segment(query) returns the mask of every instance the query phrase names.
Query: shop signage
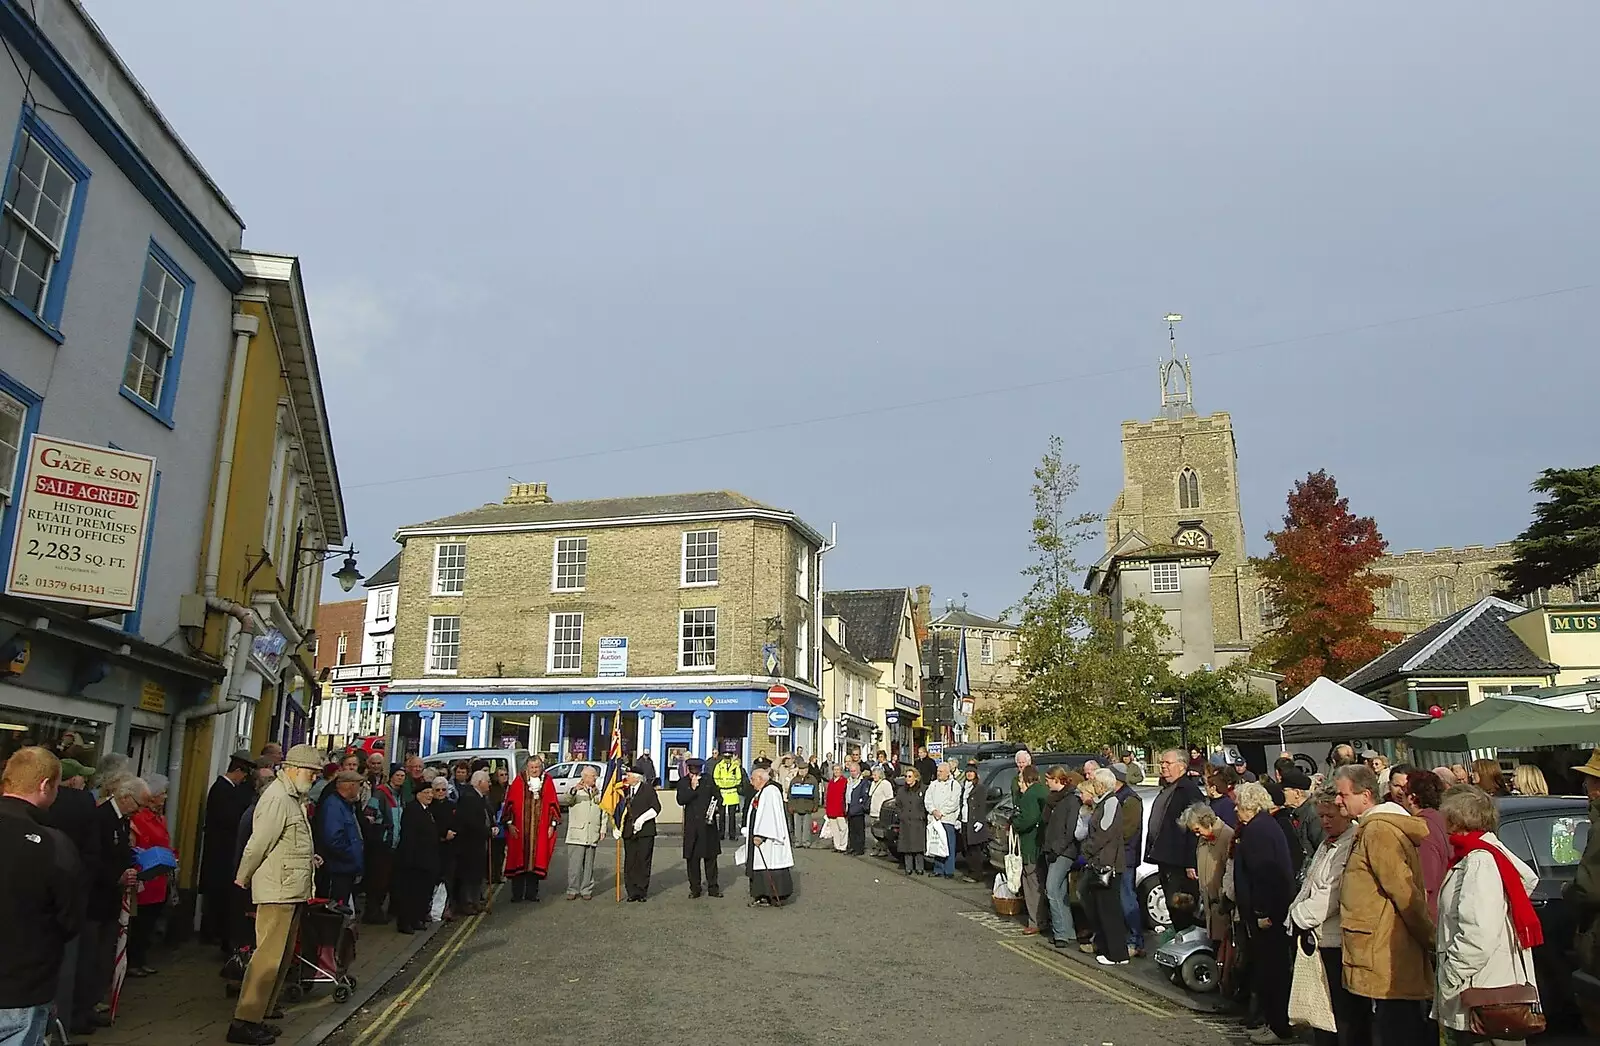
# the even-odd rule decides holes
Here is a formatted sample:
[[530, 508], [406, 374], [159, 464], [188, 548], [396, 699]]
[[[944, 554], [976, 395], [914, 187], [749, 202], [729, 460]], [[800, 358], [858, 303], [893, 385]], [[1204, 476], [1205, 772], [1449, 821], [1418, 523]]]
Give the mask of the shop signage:
[[278, 671], [280, 658], [287, 645], [287, 638], [277, 629], [269, 627], [265, 634], [255, 636], [252, 642], [251, 655], [259, 664], [265, 673], [275, 678]]
[[719, 743], [719, 749], [723, 754], [737, 756], [740, 754], [742, 747], [741, 741], [736, 738], [724, 738]]
[[1551, 633], [1600, 632], [1600, 613], [1578, 613], [1574, 614], [1549, 614], [1550, 628]]
[[908, 711], [914, 716], [920, 714], [921, 705], [918, 699], [909, 697], [896, 693], [895, 696], [895, 705]]
[[[553, 692], [433, 692], [429, 693], [397, 692], [391, 688], [384, 701], [384, 711], [391, 714], [424, 711], [508, 713], [533, 712], [593, 712], [608, 716], [614, 712], [727, 711], [767, 711], [770, 707], [766, 690], [748, 689], [718, 691], [612, 692], [561, 691]], [[808, 695], [791, 693], [786, 704], [791, 715], [804, 719], [815, 719], [818, 715], [816, 699]]]
[[778, 644], [770, 642], [763, 643], [763, 661], [768, 675], [779, 675], [779, 661]]
[[31, 657], [31, 641], [25, 638], [18, 637], [13, 640], [13, 653], [6, 670], [8, 674], [18, 675], [25, 671]]
[[626, 676], [628, 671], [628, 637], [600, 637], [598, 652], [598, 675], [604, 677]]
[[899, 720], [899, 716], [896, 710], [891, 709], [885, 711], [885, 721], [887, 725], [893, 725], [897, 724]]
[[788, 727], [790, 719], [789, 709], [780, 705], [770, 709], [767, 715], [769, 728], [783, 729]]
[[145, 711], [164, 715], [167, 711], [166, 694], [161, 685], [153, 681], [145, 680], [142, 685], [140, 699], [140, 708]]
[[156, 463], [153, 457], [83, 444], [37, 433], [32, 436], [20, 496], [13, 549], [5, 588], [6, 594], [126, 611], [136, 610]]
[[944, 746], [942, 742], [930, 742], [927, 746], [930, 757], [936, 761], [943, 760], [943, 750]]
[[519, 738], [515, 735], [502, 735], [500, 739], [500, 749], [511, 750], [517, 748], [519, 743]]
[[775, 684], [767, 690], [767, 702], [770, 706], [777, 707], [785, 705], [789, 699], [789, 692], [786, 686], [779, 684]]
[[445, 709], [447, 704], [445, 698], [435, 697], [413, 697], [406, 701], [404, 711], [435, 711]]
[[571, 740], [571, 757], [575, 760], [585, 760], [588, 756], [588, 740], [580, 738]]

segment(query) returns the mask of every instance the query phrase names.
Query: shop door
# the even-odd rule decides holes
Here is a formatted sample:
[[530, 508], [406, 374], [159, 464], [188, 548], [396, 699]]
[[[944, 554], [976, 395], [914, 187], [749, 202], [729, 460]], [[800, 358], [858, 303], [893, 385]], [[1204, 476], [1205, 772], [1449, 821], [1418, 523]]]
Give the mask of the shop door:
[[666, 785], [675, 786], [681, 775], [683, 762], [692, 756], [693, 729], [673, 728], [661, 730], [661, 755], [658, 766]]
[[158, 731], [133, 728], [129, 732], [128, 751], [134, 774], [141, 777], [155, 771], [159, 737]]

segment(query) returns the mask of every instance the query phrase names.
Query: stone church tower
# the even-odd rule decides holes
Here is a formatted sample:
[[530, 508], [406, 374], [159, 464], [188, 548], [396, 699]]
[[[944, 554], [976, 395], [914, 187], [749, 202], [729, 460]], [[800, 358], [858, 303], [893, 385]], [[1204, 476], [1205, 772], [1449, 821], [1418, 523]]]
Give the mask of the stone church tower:
[[1240, 576], [1246, 560], [1245, 536], [1239, 495], [1237, 450], [1230, 417], [1225, 411], [1199, 416], [1193, 406], [1191, 366], [1187, 357], [1179, 359], [1169, 317], [1169, 357], [1160, 362], [1161, 416], [1149, 422], [1125, 421], [1121, 427], [1123, 486], [1108, 515], [1106, 529], [1108, 549], [1134, 530], [1153, 543], [1211, 549], [1218, 553], [1210, 578], [1215, 642], [1218, 647], [1242, 645], [1245, 633], [1240, 596]]

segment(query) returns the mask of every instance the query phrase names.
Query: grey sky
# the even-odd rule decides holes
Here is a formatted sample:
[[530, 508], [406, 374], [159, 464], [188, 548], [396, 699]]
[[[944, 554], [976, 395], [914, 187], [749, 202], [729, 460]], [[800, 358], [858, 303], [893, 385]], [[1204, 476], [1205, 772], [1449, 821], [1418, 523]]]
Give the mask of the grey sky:
[[[1525, 524], [1538, 468], [1594, 463], [1594, 289], [1243, 353], [1245, 346], [1600, 282], [1593, 50], [1600, 8], [1590, 3], [1119, 4], [918, 2], [471, 3], [164, 0], [86, 0], [92, 14], [247, 221], [246, 244], [302, 256], [352, 529], [368, 573], [390, 555], [393, 527], [502, 498], [508, 475], [547, 482], [558, 499], [728, 487], [793, 509], [841, 538], [826, 567], [830, 588], [932, 583], [939, 601], [967, 590], [972, 609], [995, 613], [1020, 593], [1032, 469], [1052, 432], [1083, 469], [1082, 508], [1104, 511], [1119, 488], [1118, 422], [1156, 414], [1164, 311], [1184, 312], [1179, 344], [1195, 361], [1198, 408], [1231, 411], [1238, 434], [1247, 529], [1257, 554], [1293, 480], [1325, 466], [1396, 548], [1505, 541]], [[1088, 374], [1039, 388], [705, 442], [535, 464], [487, 468]], [[484, 470], [423, 483], [373, 483], [462, 469]]]

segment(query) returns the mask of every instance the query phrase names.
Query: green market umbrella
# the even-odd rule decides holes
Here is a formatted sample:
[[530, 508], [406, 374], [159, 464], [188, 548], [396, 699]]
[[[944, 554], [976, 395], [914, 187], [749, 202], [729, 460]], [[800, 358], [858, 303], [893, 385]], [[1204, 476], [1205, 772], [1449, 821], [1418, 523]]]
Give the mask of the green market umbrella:
[[1488, 698], [1476, 704], [1453, 712], [1408, 733], [1409, 744], [1415, 750], [1452, 753], [1492, 748], [1518, 750], [1549, 746], [1573, 746], [1588, 743], [1600, 744], [1600, 715], [1552, 708], [1521, 700]]

